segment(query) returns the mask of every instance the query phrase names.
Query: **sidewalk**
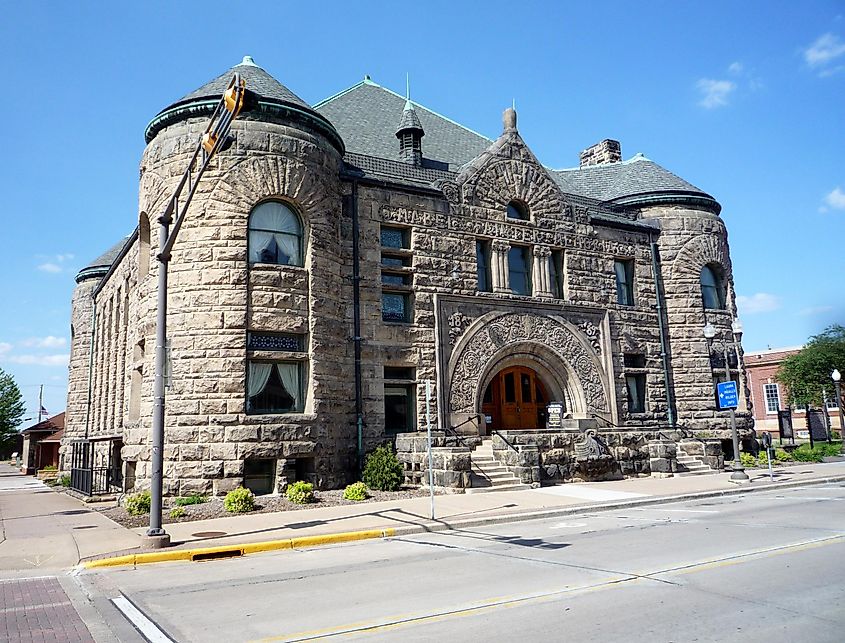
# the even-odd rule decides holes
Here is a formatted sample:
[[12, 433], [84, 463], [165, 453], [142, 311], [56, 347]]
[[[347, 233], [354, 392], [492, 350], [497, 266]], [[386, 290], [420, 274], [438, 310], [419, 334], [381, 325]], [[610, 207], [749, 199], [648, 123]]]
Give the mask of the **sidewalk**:
[[[770, 482], [767, 470], [748, 470], [753, 484], [738, 486], [729, 481], [730, 473], [659, 479], [643, 478], [591, 483], [575, 483], [522, 491], [445, 495], [435, 496], [435, 520], [430, 520], [430, 499], [425, 497], [377, 503], [369, 503], [273, 513], [247, 515], [164, 525], [175, 546], [170, 549], [187, 550], [202, 548], [241, 545], [306, 537], [318, 544], [320, 537], [358, 532], [382, 532], [386, 535], [397, 535], [572, 513], [636, 504], [650, 504], [676, 500], [696, 494], [719, 495], [726, 493], [744, 493], [824, 481], [837, 482], [845, 481], [845, 461], [825, 464], [805, 464], [775, 468], [775, 483]], [[140, 528], [134, 531], [140, 536], [145, 530]], [[360, 537], [379, 537], [371, 533]]]
[[31, 476], [25, 476], [8, 464], [0, 462], [0, 576], [16, 576], [14, 572], [53, 571], [73, 567], [82, 559], [112, 551], [138, 546], [138, 536], [66, 494], [55, 492]]
[[[175, 545], [161, 553], [183, 554], [205, 548], [248, 547], [249, 552], [463, 527], [563, 515], [617, 507], [675, 501], [687, 498], [750, 492], [808, 484], [845, 481], [845, 461], [823, 464], [803, 464], [775, 468], [775, 483], [770, 482], [767, 470], [748, 470], [754, 483], [740, 487], [729, 482], [729, 473], [660, 479], [642, 478], [590, 483], [574, 483], [523, 491], [435, 496], [435, 520], [431, 520], [429, 497], [229, 517], [164, 525]], [[8, 465], [0, 464], [0, 525], [4, 539], [0, 543], [0, 577], [11, 572], [72, 568], [81, 561], [140, 553], [139, 542], [146, 529], [125, 529], [81, 502], [18, 473]], [[166, 556], [151, 559], [165, 560]]]

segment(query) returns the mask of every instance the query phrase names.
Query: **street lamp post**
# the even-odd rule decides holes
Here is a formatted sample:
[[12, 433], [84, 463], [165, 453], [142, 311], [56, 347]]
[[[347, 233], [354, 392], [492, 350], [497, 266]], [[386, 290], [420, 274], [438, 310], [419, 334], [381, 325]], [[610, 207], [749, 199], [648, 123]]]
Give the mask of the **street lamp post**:
[[[731, 381], [728, 353], [729, 347], [735, 352], [739, 367], [739, 356], [736, 346], [736, 336], [742, 333], [743, 328], [740, 320], [736, 319], [732, 323], [732, 341], [720, 340], [714, 341], [716, 330], [712, 324], [708, 322], [703, 329], [703, 333], [709, 344], [714, 346], [722, 352], [724, 361], [726, 381]], [[734, 455], [730, 480], [737, 483], [750, 482], [750, 478], [745, 471], [740, 459], [739, 442], [736, 420], [735, 407], [729, 407], [731, 425]]]
[[834, 383], [836, 398], [840, 422], [840, 438], [842, 441], [842, 445], [841, 449], [843, 454], [845, 454], [845, 411], [843, 411], [843, 403], [841, 391], [841, 374], [838, 369], [834, 369], [831, 375], [831, 377]]

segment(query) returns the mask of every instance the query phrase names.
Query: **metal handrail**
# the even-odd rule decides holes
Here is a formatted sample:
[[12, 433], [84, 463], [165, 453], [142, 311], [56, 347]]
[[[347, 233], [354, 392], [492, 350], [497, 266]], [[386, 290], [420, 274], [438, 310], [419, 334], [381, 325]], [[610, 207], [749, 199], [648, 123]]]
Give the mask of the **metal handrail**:
[[607, 428], [614, 428], [617, 426], [612, 420], [594, 412], [590, 414], [592, 418], [601, 420], [606, 423]]
[[516, 453], [519, 453], [518, 449], [514, 445], [510, 443], [507, 439], [500, 431], [493, 429], [491, 433], [496, 435], [512, 450]]

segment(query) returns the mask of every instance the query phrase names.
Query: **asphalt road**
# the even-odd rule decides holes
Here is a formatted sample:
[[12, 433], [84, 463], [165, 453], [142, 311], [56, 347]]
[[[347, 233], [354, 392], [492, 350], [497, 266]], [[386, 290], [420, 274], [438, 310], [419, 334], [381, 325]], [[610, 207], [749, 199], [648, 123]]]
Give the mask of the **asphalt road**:
[[122, 640], [138, 638], [110, 599], [123, 596], [173, 641], [323, 640], [327, 639], [427, 641], [434, 640], [493, 641], [845, 641], [845, 484], [762, 493], [495, 526], [200, 563], [170, 563], [85, 573], [75, 578]]

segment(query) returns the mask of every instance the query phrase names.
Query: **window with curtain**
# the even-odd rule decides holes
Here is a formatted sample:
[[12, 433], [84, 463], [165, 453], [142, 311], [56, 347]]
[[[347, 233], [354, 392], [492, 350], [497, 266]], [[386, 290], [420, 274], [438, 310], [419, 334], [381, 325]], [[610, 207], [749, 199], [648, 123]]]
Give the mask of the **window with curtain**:
[[524, 295], [530, 295], [532, 291], [531, 276], [531, 261], [530, 249], [525, 246], [518, 246], [512, 245], [508, 253], [509, 280], [511, 292], [515, 294]]
[[490, 242], [486, 240], [476, 240], [476, 256], [477, 270], [478, 292], [492, 292], [491, 269], [491, 263]]
[[628, 401], [628, 409], [629, 413], [641, 413], [645, 412], [645, 390], [646, 378], [645, 374], [629, 374], [625, 376]]
[[614, 263], [614, 268], [617, 298], [618, 303], [622, 305], [634, 306], [634, 264], [633, 260], [627, 259], [617, 259]]
[[710, 266], [704, 266], [701, 271], [700, 280], [704, 308], [709, 309], [725, 309], [726, 305], [723, 281], [719, 276], [717, 270]]
[[252, 414], [287, 413], [301, 413], [304, 408], [303, 362], [294, 361], [250, 361], [248, 362], [247, 383], [247, 413]]
[[298, 215], [283, 203], [275, 201], [268, 201], [260, 204], [254, 208], [249, 219], [249, 262], [253, 264], [258, 263], [299, 266], [303, 266], [302, 249], [302, 226]]

